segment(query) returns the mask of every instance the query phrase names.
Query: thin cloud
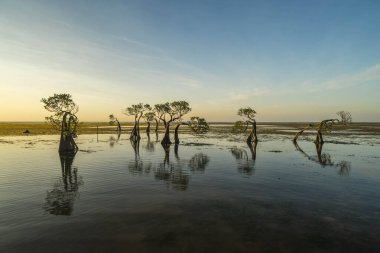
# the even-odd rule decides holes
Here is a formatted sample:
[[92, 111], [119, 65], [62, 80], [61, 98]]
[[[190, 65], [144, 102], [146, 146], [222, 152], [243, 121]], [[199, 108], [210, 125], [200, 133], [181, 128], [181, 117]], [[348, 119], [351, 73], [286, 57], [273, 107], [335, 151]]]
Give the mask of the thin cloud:
[[209, 100], [208, 103], [212, 105], [217, 105], [229, 103], [239, 102], [248, 100], [254, 97], [263, 96], [265, 96], [270, 94], [273, 92], [269, 89], [265, 88], [252, 88], [254, 89], [244, 90], [237, 92], [235, 91], [227, 93], [226, 95], [219, 99], [217, 99]]
[[307, 92], [317, 92], [329, 90], [340, 90], [352, 87], [363, 85], [369, 82], [374, 81], [380, 81], [380, 64], [375, 64], [377, 65], [372, 66], [361, 72], [351, 75], [349, 75], [334, 79], [325, 81], [320, 83], [309, 84], [303, 87]]

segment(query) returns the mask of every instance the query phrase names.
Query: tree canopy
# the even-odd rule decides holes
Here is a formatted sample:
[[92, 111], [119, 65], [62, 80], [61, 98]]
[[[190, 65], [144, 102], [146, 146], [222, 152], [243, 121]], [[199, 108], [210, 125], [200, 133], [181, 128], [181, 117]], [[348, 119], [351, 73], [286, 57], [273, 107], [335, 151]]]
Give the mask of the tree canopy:
[[50, 112], [53, 112], [54, 114], [50, 116], [45, 118], [51, 125], [57, 129], [60, 129], [61, 135], [59, 150], [60, 153], [76, 153], [78, 148], [74, 140], [77, 131], [78, 119], [75, 114], [78, 112], [78, 107], [72, 99], [70, 94], [54, 94], [53, 96], [46, 98], [42, 98], [40, 102], [44, 103], [44, 108]]

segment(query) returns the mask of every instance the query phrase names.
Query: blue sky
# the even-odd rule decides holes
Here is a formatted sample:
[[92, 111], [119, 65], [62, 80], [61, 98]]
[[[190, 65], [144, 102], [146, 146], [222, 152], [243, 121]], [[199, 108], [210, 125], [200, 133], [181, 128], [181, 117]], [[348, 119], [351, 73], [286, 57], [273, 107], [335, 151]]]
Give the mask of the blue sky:
[[129, 120], [120, 111], [128, 105], [140, 102], [153, 104], [173, 100], [188, 100], [193, 108], [192, 115], [199, 115], [211, 121], [227, 121], [239, 119], [236, 115], [238, 108], [250, 106], [258, 111], [257, 120], [262, 121], [315, 121], [334, 116], [336, 111], [345, 110], [352, 112], [354, 121], [380, 121], [380, 1], [141, 1], [34, 1], [0, 0], [0, 104], [3, 109], [0, 113], [0, 121], [41, 121], [46, 114], [39, 99], [56, 93], [69, 92], [80, 106], [79, 118], [83, 121], [106, 121], [108, 114], [113, 113], [123, 120]]

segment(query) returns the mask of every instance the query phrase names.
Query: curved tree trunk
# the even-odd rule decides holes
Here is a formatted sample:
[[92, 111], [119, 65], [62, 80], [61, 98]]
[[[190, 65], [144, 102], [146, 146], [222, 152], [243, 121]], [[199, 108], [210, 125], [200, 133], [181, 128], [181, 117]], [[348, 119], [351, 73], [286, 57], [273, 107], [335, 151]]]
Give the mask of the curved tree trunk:
[[136, 122], [131, 132], [130, 136], [130, 140], [135, 141], [139, 140], [137, 138]]
[[179, 144], [180, 143], [179, 138], [179, 127], [182, 125], [190, 125], [188, 124], [183, 122], [181, 123], [180, 123], [176, 126], [175, 131], [175, 144]]
[[137, 126], [136, 130], [137, 134], [137, 140], [140, 140], [141, 139], [140, 132], [139, 123], [139, 119], [137, 122]]
[[[59, 153], [64, 154], [74, 154], [77, 152], [78, 148], [74, 140], [74, 136], [76, 127], [76, 122], [73, 122], [74, 118], [73, 117], [70, 113], [66, 112], [63, 117], [61, 125], [61, 132], [59, 148]], [[72, 121], [75, 125], [73, 130], [71, 129], [71, 125]], [[67, 118], [70, 114], [69, 121]]]
[[146, 133], [149, 134], [150, 132], [150, 126], [151, 124], [148, 120], [147, 124]]
[[171, 124], [167, 123], [165, 129], [165, 133], [164, 137], [161, 142], [162, 145], [170, 145], [172, 143], [170, 139], [170, 125]]
[[251, 142], [257, 143], [256, 125], [256, 121], [254, 119], [252, 123], [251, 121], [252, 125], [252, 129], [250, 133], [250, 134], [247, 139], [247, 143], [253, 143]]
[[299, 136], [305, 131], [309, 129], [314, 125], [310, 124], [308, 125], [310, 126], [308, 126], [296, 133], [296, 134], [293, 139], [293, 142], [296, 143]]
[[317, 144], [323, 144], [324, 142], [322, 135], [322, 134], [321, 130], [318, 130], [315, 142]]
[[179, 160], [178, 149], [179, 145], [177, 144], [175, 144], [174, 149], [175, 156], [177, 160]]
[[121, 127], [120, 122], [116, 119], [117, 127], [117, 131], [119, 136], [121, 133]]
[[159, 122], [156, 118], [155, 120], [156, 121], [155, 130], [156, 135], [158, 132]]

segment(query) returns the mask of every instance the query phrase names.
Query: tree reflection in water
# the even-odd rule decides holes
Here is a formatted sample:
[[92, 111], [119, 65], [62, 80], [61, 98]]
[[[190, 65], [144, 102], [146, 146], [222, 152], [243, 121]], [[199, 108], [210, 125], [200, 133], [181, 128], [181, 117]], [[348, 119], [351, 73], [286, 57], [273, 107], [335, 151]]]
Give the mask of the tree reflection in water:
[[130, 140], [132, 147], [134, 151], [134, 159], [129, 162], [128, 167], [129, 171], [133, 174], [137, 174], [140, 175], [145, 174], [149, 174], [152, 166], [151, 163], [145, 164], [144, 163], [140, 157], [140, 140]]
[[162, 145], [164, 152], [164, 158], [162, 162], [155, 164], [150, 163], [146, 164], [146, 162], [142, 160], [139, 154], [139, 142], [131, 142], [133, 148], [135, 153], [135, 159], [129, 162], [128, 167], [130, 172], [135, 175], [140, 175], [144, 174], [148, 175], [152, 171], [155, 179], [165, 182], [166, 186], [171, 189], [182, 191], [187, 189], [190, 181], [190, 172], [201, 171], [205, 170], [210, 160], [208, 156], [204, 154], [200, 153], [195, 154], [191, 159], [187, 161], [180, 158], [178, 152], [179, 145], [174, 145], [174, 154], [175, 158], [173, 162], [170, 158], [171, 148], [172, 145]]
[[209, 162], [210, 161], [208, 156], [202, 153], [197, 153], [191, 158], [188, 164], [188, 166], [192, 172], [201, 171], [199, 172], [204, 172]]
[[175, 158], [176, 156], [175, 162], [170, 161], [170, 149], [171, 145], [167, 145], [163, 144], [162, 146], [164, 150], [165, 154], [164, 161], [156, 166], [154, 174], [154, 177], [159, 180], [163, 180], [166, 184], [168, 188], [171, 188], [175, 190], [186, 190], [190, 181], [190, 177], [189, 173], [184, 165], [183, 161], [179, 158], [178, 151], [178, 145], [175, 145]]
[[115, 145], [120, 139], [121, 133], [118, 133], [117, 136], [117, 138], [113, 137], [115, 136], [110, 136], [109, 139], [109, 144], [112, 149]]
[[317, 156], [311, 156], [309, 155], [301, 149], [297, 142], [293, 142], [294, 145], [296, 149], [297, 150], [310, 160], [321, 165], [323, 167], [333, 167], [338, 168], [338, 174], [342, 176], [348, 176], [350, 173], [351, 167], [351, 163], [347, 161], [341, 161], [337, 163], [335, 163], [331, 157], [331, 155], [327, 153], [322, 153], [323, 145], [325, 144], [321, 143], [315, 143]]
[[54, 183], [53, 189], [47, 192], [46, 202], [44, 208], [48, 213], [56, 215], [71, 215], [73, 210], [74, 201], [79, 195], [79, 191], [78, 193], [79, 186], [83, 185], [83, 181], [81, 177], [77, 173], [77, 168], [71, 168], [76, 154], [60, 154], [60, 160], [62, 173], [62, 177]]
[[253, 142], [255, 143], [247, 143], [249, 149], [251, 154], [251, 157], [249, 157], [248, 152], [243, 148], [239, 148], [235, 147], [231, 149], [230, 150], [231, 154], [234, 156], [237, 161], [238, 165], [238, 170], [239, 172], [244, 174], [251, 175], [254, 173], [254, 169], [256, 158], [256, 151], [257, 143]]

